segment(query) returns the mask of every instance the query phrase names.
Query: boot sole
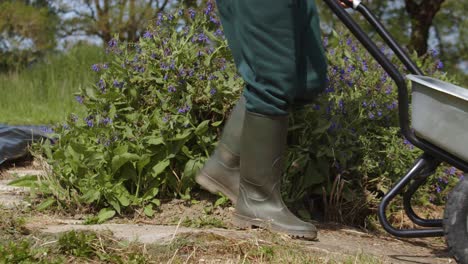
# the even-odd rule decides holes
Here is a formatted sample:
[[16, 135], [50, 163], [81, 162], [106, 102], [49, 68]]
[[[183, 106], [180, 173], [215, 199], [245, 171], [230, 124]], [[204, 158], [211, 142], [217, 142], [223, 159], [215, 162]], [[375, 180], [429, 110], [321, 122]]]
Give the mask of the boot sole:
[[242, 229], [248, 229], [256, 227], [265, 229], [276, 232], [285, 234], [293, 238], [299, 238], [307, 240], [316, 240], [318, 235], [318, 231], [302, 231], [290, 230], [279, 227], [275, 225], [271, 222], [265, 221], [261, 219], [252, 218], [244, 216], [234, 213], [233, 216], [233, 224], [238, 227]]
[[237, 201], [237, 197], [235, 194], [222, 184], [217, 181], [205, 173], [204, 172], [200, 172], [195, 178], [195, 180], [198, 184], [202, 186], [202, 188], [208, 191], [213, 194], [216, 194], [221, 193], [228, 197], [234, 205], [235, 205]]

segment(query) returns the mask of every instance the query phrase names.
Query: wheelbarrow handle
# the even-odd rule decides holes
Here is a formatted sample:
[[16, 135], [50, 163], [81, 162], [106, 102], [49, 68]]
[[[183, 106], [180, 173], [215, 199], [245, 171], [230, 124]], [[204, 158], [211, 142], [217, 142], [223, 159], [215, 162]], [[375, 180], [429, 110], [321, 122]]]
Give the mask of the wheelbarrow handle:
[[410, 58], [406, 52], [402, 48], [395, 40], [382, 24], [368, 8], [359, 0], [352, 0], [357, 4], [353, 4], [353, 8], [362, 14], [366, 19], [376, 30], [385, 42], [392, 50], [411, 73], [417, 75], [424, 75], [423, 73]]

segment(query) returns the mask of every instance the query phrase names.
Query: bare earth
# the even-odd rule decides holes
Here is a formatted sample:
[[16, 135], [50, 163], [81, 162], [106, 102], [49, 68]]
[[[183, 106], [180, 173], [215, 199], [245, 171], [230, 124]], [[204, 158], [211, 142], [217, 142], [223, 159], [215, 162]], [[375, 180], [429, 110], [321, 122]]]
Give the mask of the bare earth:
[[[108, 230], [118, 239], [141, 242], [147, 244], [155, 243], [160, 244], [170, 243], [175, 237], [183, 235], [194, 236], [202, 234], [212, 234], [239, 241], [254, 239], [258, 239], [262, 230], [237, 230], [230, 223], [230, 215], [234, 209], [230, 207], [224, 208], [213, 208], [211, 203], [203, 200], [197, 204], [191, 204], [178, 200], [174, 200], [162, 204], [159, 212], [150, 220], [140, 217], [120, 219], [115, 219], [106, 224], [96, 225], [82, 225], [84, 216], [75, 216], [74, 218], [56, 217], [44, 215], [38, 215], [29, 219], [27, 225], [28, 229], [37, 230], [46, 233], [58, 233], [73, 230], [92, 230], [99, 231]], [[397, 239], [387, 235], [377, 235], [364, 232], [353, 228], [331, 224], [317, 224], [320, 231], [318, 241], [300, 241], [301, 245], [308, 248], [313, 252], [320, 252], [332, 256], [352, 256], [363, 253], [377, 257], [385, 263], [456, 263], [448, 255], [443, 238], [409, 239]], [[28, 204], [22, 200], [24, 195], [27, 190], [6, 185], [13, 178], [28, 174], [43, 173], [30, 167], [28, 168], [16, 168], [0, 172], [0, 205], [9, 208]], [[208, 228], [206, 223], [220, 223], [225, 228]], [[285, 237], [286, 240], [291, 238]]]

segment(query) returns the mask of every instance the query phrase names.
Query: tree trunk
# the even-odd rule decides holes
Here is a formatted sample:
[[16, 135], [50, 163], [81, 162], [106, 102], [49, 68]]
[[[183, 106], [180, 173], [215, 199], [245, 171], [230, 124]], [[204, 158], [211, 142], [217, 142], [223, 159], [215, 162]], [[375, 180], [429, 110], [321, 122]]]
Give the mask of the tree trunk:
[[410, 50], [415, 50], [419, 56], [423, 55], [427, 52], [428, 46], [429, 31], [435, 16], [440, 9], [441, 5], [446, 0], [405, 0], [406, 10], [409, 15], [411, 19], [411, 38], [409, 46]]

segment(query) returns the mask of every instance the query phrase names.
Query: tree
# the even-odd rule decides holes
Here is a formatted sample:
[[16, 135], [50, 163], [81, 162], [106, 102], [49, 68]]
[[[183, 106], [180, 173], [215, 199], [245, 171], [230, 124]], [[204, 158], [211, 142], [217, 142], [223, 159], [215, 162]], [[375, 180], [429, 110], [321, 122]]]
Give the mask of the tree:
[[428, 47], [429, 31], [433, 23], [434, 18], [441, 8], [442, 3], [446, 0], [405, 0], [406, 10], [411, 19], [411, 36], [409, 46], [411, 49], [416, 51], [419, 56], [426, 54]]
[[55, 14], [49, 9], [46, 1], [5, 1], [0, 1], [0, 71], [11, 70], [17, 69], [28, 64], [46, 51], [54, 48], [56, 44], [55, 34], [57, 18]]
[[165, 9], [171, 0], [95, 0], [64, 1], [62, 0], [57, 7], [61, 14], [70, 17], [64, 20], [61, 32], [61, 36], [68, 36], [74, 34], [80, 34], [88, 36], [97, 36], [103, 40], [105, 44], [112, 39], [114, 34], [118, 34], [121, 39], [125, 39], [131, 41], [136, 41], [149, 21], [155, 17], [157, 13]]

